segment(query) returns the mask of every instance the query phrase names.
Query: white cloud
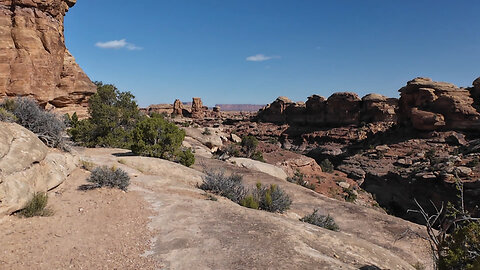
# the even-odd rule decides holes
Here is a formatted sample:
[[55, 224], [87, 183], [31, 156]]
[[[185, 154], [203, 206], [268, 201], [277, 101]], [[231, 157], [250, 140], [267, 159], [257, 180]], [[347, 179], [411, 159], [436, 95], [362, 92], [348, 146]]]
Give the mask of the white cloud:
[[115, 40], [104, 42], [98, 42], [94, 45], [97, 47], [104, 49], [120, 49], [125, 48], [129, 50], [140, 50], [144, 48], [139, 47], [134, 44], [130, 43], [127, 42], [126, 39], [122, 39], [120, 40]]
[[259, 62], [265, 61], [273, 59], [277, 59], [281, 57], [279, 56], [266, 56], [263, 54], [258, 54], [256, 55], [247, 57], [246, 60], [246, 61]]

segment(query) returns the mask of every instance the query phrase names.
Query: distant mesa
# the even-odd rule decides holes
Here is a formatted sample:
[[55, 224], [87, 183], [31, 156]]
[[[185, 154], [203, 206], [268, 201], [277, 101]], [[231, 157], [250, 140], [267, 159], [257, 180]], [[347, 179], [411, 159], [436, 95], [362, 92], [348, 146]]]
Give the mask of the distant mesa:
[[473, 130], [480, 131], [480, 77], [475, 80], [472, 87], [466, 88], [460, 88], [452, 84], [443, 82], [435, 82], [428, 78], [419, 77], [407, 82], [406, 86], [400, 89], [400, 99], [390, 98], [377, 94], [370, 94], [360, 99], [357, 94], [349, 92], [334, 93], [327, 99], [318, 95], [311, 95], [306, 102], [293, 102], [285, 97], [280, 97], [259, 111], [257, 118], [260, 121], [282, 124], [300, 125], [318, 127], [330, 127], [362, 124], [380, 122], [388, 122], [397, 123], [412, 127], [418, 130], [428, 131], [441, 130]]

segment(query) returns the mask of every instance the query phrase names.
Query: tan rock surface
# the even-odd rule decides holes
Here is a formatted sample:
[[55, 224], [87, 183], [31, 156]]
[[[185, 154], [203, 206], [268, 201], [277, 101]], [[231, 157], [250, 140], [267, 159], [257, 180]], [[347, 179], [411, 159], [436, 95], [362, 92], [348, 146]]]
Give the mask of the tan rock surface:
[[18, 1], [0, 0], [0, 98], [16, 96], [30, 96], [36, 99], [43, 106], [52, 105], [56, 108], [61, 108], [61, 112], [71, 112], [78, 109], [80, 115], [85, 115], [88, 97], [96, 92], [95, 86], [76, 63], [74, 58], [65, 47], [63, 19], [68, 9], [74, 5], [76, 1], [70, 0], [22, 0]]
[[33, 133], [18, 125], [14, 124], [0, 122], [0, 216], [14, 212], [21, 209], [32, 196], [36, 192], [45, 192], [57, 186], [62, 183], [76, 166], [77, 160], [70, 154], [48, 149]]
[[[199, 269], [353, 269], [368, 265], [375, 265], [383, 269], [415, 269], [410, 265], [419, 261], [427, 265], [429, 258], [425, 243], [418, 239], [410, 238], [395, 241], [396, 237], [408, 228], [421, 233], [420, 226], [383, 214], [374, 210], [330, 199], [309, 190], [263, 173], [231, 165], [214, 159], [197, 157], [197, 164], [193, 170], [164, 160], [127, 156], [125, 150], [111, 149], [85, 149], [81, 155], [96, 163], [115, 165], [126, 170], [133, 176], [133, 183], [141, 188], [136, 188], [152, 206], [155, 213], [152, 217], [149, 227], [156, 232], [151, 250], [147, 254], [164, 265], [166, 269], [186, 269], [194, 265]], [[204, 193], [195, 186], [201, 182], [203, 174], [196, 170], [203, 170], [204, 166], [208, 169], [221, 169], [242, 174], [247, 185], [254, 185], [257, 181], [280, 184], [293, 199], [292, 209], [283, 215], [244, 208], [218, 196], [218, 201], [206, 200]], [[333, 216], [341, 228], [341, 232], [333, 232], [300, 222], [298, 218], [311, 211], [316, 207]]]

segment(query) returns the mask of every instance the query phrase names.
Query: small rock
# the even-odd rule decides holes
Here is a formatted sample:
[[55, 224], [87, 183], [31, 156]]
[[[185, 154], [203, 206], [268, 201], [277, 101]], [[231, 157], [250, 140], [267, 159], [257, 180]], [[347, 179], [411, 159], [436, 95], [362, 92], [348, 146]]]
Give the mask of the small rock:
[[239, 143], [241, 142], [241, 138], [235, 134], [231, 133], [233, 134], [230, 134], [230, 138], [232, 142]]
[[386, 151], [391, 150], [389, 149], [391, 148], [386, 145], [378, 145], [380, 146], [376, 146], [375, 149], [375, 150], [380, 151]]
[[467, 167], [461, 166], [460, 166], [456, 168], [455, 171], [459, 176], [470, 176], [472, 173], [472, 169]]
[[338, 182], [337, 185], [345, 189], [346, 189], [350, 188], [350, 184], [346, 182]]

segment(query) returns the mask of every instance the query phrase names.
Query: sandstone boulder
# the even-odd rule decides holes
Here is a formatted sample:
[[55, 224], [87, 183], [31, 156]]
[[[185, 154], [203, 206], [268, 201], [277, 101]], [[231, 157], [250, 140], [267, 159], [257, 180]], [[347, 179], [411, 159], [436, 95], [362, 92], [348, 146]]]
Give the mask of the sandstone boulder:
[[14, 212], [21, 209], [25, 205], [35, 192], [45, 192], [61, 184], [76, 166], [77, 161], [72, 155], [48, 149], [33, 133], [22, 127], [16, 124], [6, 123], [0, 122], [0, 216]]
[[0, 0], [0, 99], [15, 96], [29, 96], [34, 98], [44, 107], [51, 107], [56, 108], [63, 113], [77, 111], [80, 117], [85, 115], [88, 98], [95, 93], [96, 87], [76, 63], [74, 58], [65, 47], [63, 18], [68, 9], [74, 5], [76, 1], [70, 0], [19, 0], [15, 1], [7, 0]]

